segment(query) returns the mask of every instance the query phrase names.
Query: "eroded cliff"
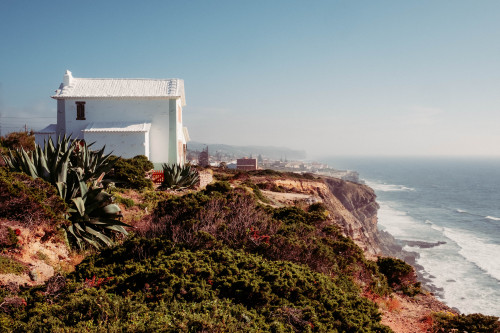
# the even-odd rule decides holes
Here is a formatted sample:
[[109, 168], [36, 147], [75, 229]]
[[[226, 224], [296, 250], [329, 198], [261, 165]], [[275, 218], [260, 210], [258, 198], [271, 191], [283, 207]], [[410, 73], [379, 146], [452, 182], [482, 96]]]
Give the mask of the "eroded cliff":
[[283, 189], [287, 193], [282, 193], [269, 191], [265, 191], [265, 195], [271, 199], [275, 204], [296, 204], [302, 201], [308, 203], [323, 202], [330, 212], [330, 217], [334, 223], [341, 227], [345, 235], [353, 239], [365, 252], [367, 256], [372, 257], [382, 254], [382, 249], [384, 246], [381, 241], [382, 237], [377, 228], [377, 211], [379, 206], [376, 202], [376, 196], [373, 190], [367, 186], [338, 179], [329, 177], [322, 177], [313, 180], [301, 179], [290, 179], [292, 178], [271, 180], [276, 187]]

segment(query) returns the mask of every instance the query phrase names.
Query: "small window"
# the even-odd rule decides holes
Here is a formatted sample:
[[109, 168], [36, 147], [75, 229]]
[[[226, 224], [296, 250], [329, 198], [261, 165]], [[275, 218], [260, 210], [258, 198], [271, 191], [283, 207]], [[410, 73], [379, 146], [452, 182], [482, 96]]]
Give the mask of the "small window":
[[85, 102], [76, 102], [77, 112], [77, 116], [76, 120], [85, 120]]

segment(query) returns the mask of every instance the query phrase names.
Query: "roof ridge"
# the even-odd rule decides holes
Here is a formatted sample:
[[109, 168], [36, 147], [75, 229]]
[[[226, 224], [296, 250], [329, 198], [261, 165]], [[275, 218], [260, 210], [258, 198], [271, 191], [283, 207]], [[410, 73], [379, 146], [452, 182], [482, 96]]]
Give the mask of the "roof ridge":
[[162, 78], [164, 79], [156, 78], [83, 78], [73, 77], [73, 79], [80, 80], [78, 79], [91, 80], [144, 80], [159, 81], [163, 81], [182, 80], [179, 78]]

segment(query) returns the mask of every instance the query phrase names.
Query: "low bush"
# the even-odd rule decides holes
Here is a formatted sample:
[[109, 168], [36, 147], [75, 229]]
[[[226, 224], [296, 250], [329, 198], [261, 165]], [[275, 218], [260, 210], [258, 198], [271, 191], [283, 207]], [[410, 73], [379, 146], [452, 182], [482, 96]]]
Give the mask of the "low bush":
[[146, 209], [149, 211], [153, 211], [156, 207], [158, 203], [159, 202], [168, 199], [171, 195], [165, 192], [150, 190], [146, 190], [142, 192], [142, 203], [138, 204], [141, 209]]
[[[35, 138], [33, 132], [12, 132], [0, 138], [0, 147], [3, 147], [5, 149], [18, 149], [22, 148], [28, 151], [31, 151], [35, 149]], [[1, 153], [1, 148], [0, 151]]]
[[498, 317], [482, 315], [482, 314], [457, 315], [449, 313], [435, 313], [433, 316], [433, 323], [432, 332], [438, 333], [439, 332], [449, 332], [464, 333], [468, 332], [481, 333], [500, 333], [500, 323]]
[[271, 176], [282, 177], [284, 173], [270, 169], [263, 169], [261, 170], [256, 170], [248, 171], [248, 175], [249, 174], [253, 176]]
[[256, 198], [260, 200], [261, 202], [265, 203], [269, 203], [269, 201], [263, 194], [258, 186], [250, 180], [246, 180], [241, 184], [250, 188], [251, 188]]
[[114, 195], [114, 203], [118, 204], [122, 204], [127, 208], [129, 208], [135, 206], [135, 201], [129, 198], [125, 198], [119, 195], [115, 194]]
[[1, 255], [0, 256], [0, 274], [15, 274], [19, 275], [26, 272], [27, 268], [21, 263], [11, 258]]
[[[27, 306], [11, 318], [6, 331], [62, 331], [69, 332], [92, 331], [231, 332], [390, 332], [389, 328], [380, 324], [380, 314], [373, 303], [325, 275], [314, 272], [306, 267], [286, 262], [268, 261], [259, 256], [226, 248], [193, 251], [166, 240], [156, 239], [131, 239], [120, 246], [84, 260], [68, 278], [68, 284], [55, 296], [51, 295], [42, 287], [32, 289], [26, 297]], [[93, 276], [100, 277], [106, 282], [99, 285], [90, 286], [84, 282]], [[0, 315], [0, 325], [8, 320], [4, 315]]]
[[139, 155], [129, 159], [117, 157], [113, 157], [114, 166], [113, 170], [108, 177], [112, 179], [117, 187], [136, 189], [153, 189], [153, 182], [149, 179], [146, 178], [146, 172], [151, 170], [155, 166], [144, 156]]
[[[143, 235], [150, 237], [161, 236], [194, 249], [218, 248], [223, 245], [236, 249], [244, 249], [249, 252], [258, 254], [272, 260], [286, 260], [307, 265], [314, 270], [338, 276], [347, 275], [361, 284], [363, 288], [368, 288], [379, 294], [384, 294], [389, 291], [385, 277], [379, 273], [376, 264], [365, 259], [362, 250], [350, 239], [342, 235], [339, 228], [326, 221], [327, 211], [323, 205], [313, 205], [310, 212], [294, 207], [273, 208], [260, 206], [252, 196], [242, 189], [230, 189], [226, 183], [215, 183], [204, 191], [188, 194], [181, 197], [172, 197], [159, 203], [153, 214], [151, 224], [148, 228], [138, 231]], [[222, 192], [215, 191], [218, 187]]]
[[276, 185], [274, 182], [267, 181], [263, 183], [258, 183], [256, 184], [259, 189], [263, 190], [267, 190], [275, 192], [280, 192], [282, 193], [287, 191], [281, 186]]
[[385, 275], [389, 284], [393, 289], [395, 291], [400, 291], [409, 296], [413, 296], [421, 292], [421, 284], [417, 281], [417, 277], [413, 268], [413, 267], [402, 260], [389, 257], [384, 258], [379, 256], [377, 263], [380, 272]]
[[0, 250], [6, 248], [14, 247], [18, 244], [18, 240], [19, 241], [17, 236], [20, 234], [20, 230], [18, 229], [15, 230], [9, 227], [2, 225], [0, 225]]
[[52, 185], [39, 178], [34, 179], [24, 174], [11, 172], [4, 168], [0, 167], [0, 218], [4, 218], [18, 221], [27, 226], [39, 225], [43, 223], [53, 224], [56, 223], [64, 223], [63, 217], [67, 207], [63, 200], [61, 199]]

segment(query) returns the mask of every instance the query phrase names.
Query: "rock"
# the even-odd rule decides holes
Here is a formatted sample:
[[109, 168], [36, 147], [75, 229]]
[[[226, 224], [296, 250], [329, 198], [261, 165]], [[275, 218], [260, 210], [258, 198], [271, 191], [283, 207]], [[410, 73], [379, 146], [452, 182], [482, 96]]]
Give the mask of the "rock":
[[38, 273], [36, 271], [32, 270], [28, 272], [28, 274], [31, 280], [33, 281], [37, 281], [38, 279]]

